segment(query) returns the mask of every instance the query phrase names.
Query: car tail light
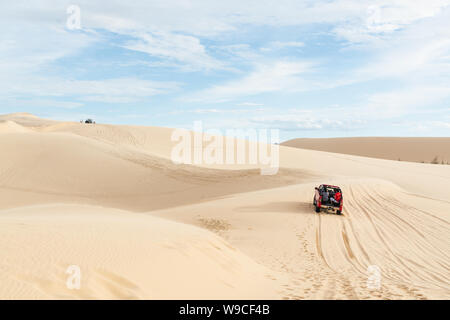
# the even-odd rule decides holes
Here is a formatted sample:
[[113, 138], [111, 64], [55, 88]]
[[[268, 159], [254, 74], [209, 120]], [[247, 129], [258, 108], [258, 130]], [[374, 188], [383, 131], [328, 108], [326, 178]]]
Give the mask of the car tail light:
[[322, 207], [321, 206], [322, 196], [319, 197], [318, 208]]
[[341, 198], [340, 209], [338, 209], [342, 212], [343, 205], [343, 201]]

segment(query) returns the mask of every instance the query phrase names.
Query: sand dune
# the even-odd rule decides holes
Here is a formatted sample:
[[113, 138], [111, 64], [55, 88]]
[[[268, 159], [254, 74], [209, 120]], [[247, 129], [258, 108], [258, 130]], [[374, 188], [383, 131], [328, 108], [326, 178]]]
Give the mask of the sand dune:
[[381, 137], [357, 137], [355, 138], [302, 138], [290, 140], [282, 143], [282, 145], [292, 147], [322, 151], [354, 155], [384, 159], [406, 161], [431, 163], [434, 159], [438, 162], [450, 163], [450, 138], [446, 137], [423, 137], [419, 138]]
[[113, 207], [137, 211], [145, 211], [201, 201], [234, 193], [296, 183], [313, 174], [301, 170], [289, 169], [282, 170], [279, 175], [267, 178], [260, 175], [258, 169], [233, 170], [221, 170], [175, 165], [169, 160], [154, 156], [145, 151], [141, 152], [135, 147], [123, 147], [119, 144], [104, 143], [96, 137], [91, 139], [81, 135], [64, 132], [40, 132], [30, 131], [27, 135], [17, 132], [0, 134], [0, 148], [6, 156], [0, 158], [0, 208], [9, 208], [18, 206], [58, 202], [80, 203]]
[[[264, 299], [277, 298], [276, 283], [272, 280], [273, 272], [256, 263], [212, 233], [191, 226], [149, 216], [111, 209], [76, 205], [50, 205], [29, 207], [2, 211], [0, 229], [1, 236], [0, 249], [2, 257], [0, 279], [0, 298], [5, 299], [99, 299], [184, 299], [188, 298], [205, 299], [259, 298]], [[66, 285], [68, 267], [75, 264], [81, 268], [81, 290], [70, 290]]]
[[5, 133], [18, 133], [31, 132], [31, 130], [25, 127], [20, 125], [15, 122], [7, 120], [3, 121], [0, 121], [0, 134]]
[[40, 118], [32, 114], [25, 112], [21, 112], [17, 113], [13, 113], [11, 114], [0, 115], [0, 121], [12, 121], [22, 126], [34, 128], [53, 124], [58, 122], [53, 120]]
[[[261, 176], [256, 165], [235, 166], [175, 165], [170, 160], [172, 130], [168, 128], [80, 124], [76, 122], [60, 122], [38, 118], [27, 114], [0, 115], [0, 192], [0, 298], [33, 298], [42, 299], [65, 298], [194, 298], [377, 299], [403, 299], [450, 298], [450, 232], [450, 166], [394, 161], [280, 146], [280, 170], [276, 176]], [[315, 214], [311, 203], [314, 185], [332, 183], [342, 186], [344, 194], [344, 216]], [[80, 291], [65, 288], [66, 267], [78, 264], [84, 274]], [[368, 267], [374, 265], [381, 270], [382, 284], [380, 289], [367, 289]]]
[[[156, 215], [208, 228], [218, 233], [234, 246], [240, 249], [261, 264], [288, 276], [290, 281], [281, 290], [282, 298], [290, 299], [450, 299], [449, 249], [450, 202], [427, 199], [409, 193], [395, 185], [382, 180], [370, 179], [340, 179], [332, 181], [342, 186], [345, 195], [344, 216], [316, 214], [311, 203], [313, 184], [309, 183], [293, 186], [238, 195], [231, 198], [162, 211], [152, 212]], [[380, 290], [367, 289], [368, 267], [373, 265], [380, 268], [382, 277]]]

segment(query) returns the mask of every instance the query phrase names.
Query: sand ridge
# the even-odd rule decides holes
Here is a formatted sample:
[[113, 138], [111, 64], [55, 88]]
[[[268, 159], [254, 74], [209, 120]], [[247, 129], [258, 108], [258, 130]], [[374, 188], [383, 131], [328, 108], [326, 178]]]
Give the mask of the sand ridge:
[[446, 164], [450, 163], [450, 137], [355, 137], [351, 138], [301, 138], [289, 140], [282, 143], [283, 146], [338, 153], [362, 156], [376, 158], [392, 160], [430, 163], [433, 162]]
[[[48, 299], [60, 298], [151, 299], [180, 298], [293, 299], [404, 299], [449, 298], [450, 190], [446, 187], [450, 180], [450, 166], [394, 161], [280, 146], [280, 172], [273, 176], [260, 176], [258, 166], [237, 166], [175, 165], [170, 160], [172, 129], [136, 126], [92, 125], [43, 119], [26, 114], [0, 116], [0, 219], [0, 256], [0, 298], [25, 298]], [[322, 182], [341, 185], [344, 193], [344, 215], [315, 214], [311, 203], [314, 187]], [[68, 290], [65, 285], [67, 265], [78, 264], [86, 276], [80, 290]], [[378, 290], [367, 289], [367, 267], [377, 265], [382, 273], [382, 287]]]

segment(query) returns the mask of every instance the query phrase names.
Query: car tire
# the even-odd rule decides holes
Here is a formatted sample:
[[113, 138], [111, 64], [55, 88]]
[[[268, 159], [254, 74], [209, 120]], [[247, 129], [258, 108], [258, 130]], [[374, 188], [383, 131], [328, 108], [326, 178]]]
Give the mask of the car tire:
[[320, 213], [320, 208], [316, 205], [315, 204], [315, 209], [316, 213]]
[[336, 213], [337, 215], [341, 215], [342, 214], [340, 210], [337, 210]]

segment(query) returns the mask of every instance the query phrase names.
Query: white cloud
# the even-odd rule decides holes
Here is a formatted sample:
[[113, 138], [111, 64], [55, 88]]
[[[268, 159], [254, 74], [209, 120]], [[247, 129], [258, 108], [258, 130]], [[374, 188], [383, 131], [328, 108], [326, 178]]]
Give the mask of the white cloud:
[[330, 112], [328, 117], [327, 115], [320, 117], [315, 113], [309, 114], [306, 112], [302, 115], [295, 113], [286, 113], [282, 115], [271, 115], [251, 118], [250, 122], [263, 128], [274, 128], [287, 131], [306, 130], [319, 130], [324, 129], [329, 130], [333, 130], [337, 129], [342, 130], [353, 130], [357, 128], [361, 128], [366, 122], [364, 120], [338, 117], [331, 117], [337, 113], [333, 112]]
[[450, 132], [450, 121], [418, 120], [420, 121], [402, 121], [394, 124], [394, 126], [404, 129], [408, 132], [411, 132], [415, 136], [423, 135], [437, 137], [441, 136], [448, 137]]
[[[281, 0], [276, 2], [270, 1], [243, 1], [232, 0], [224, 2], [212, 2], [203, 0], [189, 1], [169, 1], [165, 2], [145, 1], [129, 4], [111, 0], [105, 1], [93, 1], [81, 0], [76, 2], [81, 10], [81, 19], [84, 30], [104, 30], [119, 34], [138, 37], [136, 41], [128, 44], [127, 48], [144, 52], [157, 56], [176, 60], [195, 68], [211, 69], [221, 67], [221, 63], [207, 54], [204, 46], [200, 42], [199, 37], [215, 37], [226, 32], [239, 32], [243, 25], [266, 26], [297, 26], [312, 23], [333, 23], [340, 24], [349, 21], [359, 21], [362, 12], [366, 11], [370, 1], [342, 0], [332, 2], [322, 1], [317, 2]], [[5, 23], [11, 25], [28, 23], [48, 26], [50, 28], [64, 28], [67, 16], [65, 11], [70, 1], [55, 2], [42, 0], [37, 3], [27, 3], [27, 7], [19, 4], [9, 4], [0, 8], [6, 17]], [[302, 46], [302, 42], [294, 41], [278, 42], [271, 43], [272, 48], [295, 47]], [[45, 40], [54, 39], [54, 32], [43, 31], [34, 39]], [[432, 8], [441, 8], [436, 0]], [[68, 47], [62, 45], [59, 49]], [[408, 7], [405, 3], [402, 7]], [[384, 1], [378, 2], [383, 5]]]
[[18, 99], [4, 100], [3, 103], [5, 103], [12, 107], [19, 109], [29, 110], [29, 108], [54, 107], [54, 108], [71, 109], [77, 108], [83, 106], [83, 103], [79, 102], [51, 99], [46, 99], [35, 98], [31, 99]]
[[449, 122], [439, 121], [433, 121], [429, 122], [430, 127], [434, 127], [441, 128], [449, 129], [450, 131], [450, 120]]
[[[34, 77], [22, 78], [20, 87], [14, 86], [0, 86], [0, 96], [8, 97], [12, 97], [24, 95], [40, 99], [39, 97], [67, 97], [71, 95], [72, 99], [83, 101], [92, 101], [110, 103], [126, 103], [140, 101], [157, 94], [163, 94], [177, 89], [179, 85], [173, 82], [159, 82], [144, 80], [133, 78], [117, 78], [101, 80], [68, 80], [60, 78], [38, 78]], [[55, 105], [53, 102], [50, 106]], [[71, 106], [76, 108], [76, 105]]]
[[261, 103], [249, 102], [241, 102], [243, 103], [238, 103], [239, 106], [262, 106], [265, 105]]
[[444, 57], [450, 50], [450, 39], [434, 39], [413, 47], [409, 46], [402, 48], [396, 48], [385, 54], [366, 67], [360, 70], [359, 71], [362, 76], [374, 78], [381, 77], [404, 77], [413, 72], [430, 72], [442, 67], [441, 61], [448, 58]]
[[229, 54], [231, 59], [239, 59], [241, 60], [252, 61], [256, 60], [261, 59], [261, 55], [257, 52], [249, 45], [247, 44], [239, 43], [237, 44], [217, 46], [213, 46], [211, 47], [222, 54], [227, 53]]
[[450, 87], [431, 87], [420, 86], [416, 87], [411, 87], [407, 89], [397, 90], [377, 93], [369, 96], [365, 105], [361, 108], [360, 113], [372, 119], [383, 119], [397, 117], [404, 115], [423, 114], [427, 112], [427, 107], [431, 107], [449, 98], [450, 98]]
[[[241, 70], [236, 79], [220, 83], [212, 82], [207, 88], [184, 97], [190, 101], [209, 102], [252, 100], [253, 96], [266, 93], [288, 93], [327, 88], [373, 80], [393, 79], [401, 89], [394, 88], [389, 92], [378, 92], [368, 97], [357, 110], [355, 106], [345, 107], [353, 111], [368, 112], [375, 117], [383, 113], [385, 117], [409, 114], [413, 108], [417, 113], [424, 106], [441, 103], [448, 95], [450, 68], [450, 0], [380, 0], [294, 1], [290, 0], [270, 1], [212, 1], [203, 0], [183, 1], [144, 1], [129, 3], [116, 0], [98, 1], [79, 0], [83, 30], [79, 33], [65, 30], [66, 10], [71, 1], [40, 0], [36, 2], [17, 1], [0, 5], [3, 15], [0, 25], [2, 32], [0, 39], [0, 97], [9, 101], [22, 95], [36, 97], [37, 104], [57, 105], [49, 97], [74, 96], [75, 104], [61, 103], [62, 107], [71, 108], [82, 102], [97, 101], [108, 103], [127, 103], [144, 100], [154, 95], [172, 92], [180, 87], [178, 83], [142, 80], [133, 75], [100, 80], [68, 80], [72, 75], [61, 77], [50, 75], [53, 70], [48, 68], [54, 62], [77, 53], [91, 45], [104, 40], [104, 33], [132, 40], [123, 44], [126, 49], [145, 53], [158, 59], [142, 62], [149, 70], [155, 66], [197, 71], [230, 69], [230, 65]], [[362, 59], [344, 67], [346, 75], [339, 79], [326, 75], [312, 76], [316, 70], [311, 62], [285, 61], [281, 55], [271, 60], [263, 57], [266, 51], [287, 48], [302, 48], [304, 44], [298, 27], [308, 25], [321, 27], [323, 23], [333, 34], [352, 46], [347, 48], [348, 57], [362, 53]], [[252, 31], [263, 29], [286, 27], [292, 38], [285, 41], [275, 41], [254, 45]], [[313, 118], [297, 122], [307, 127], [324, 125], [323, 121]], [[199, 108], [197, 112], [217, 113], [219, 109]], [[255, 68], [247, 74], [243, 74], [241, 64]], [[252, 106], [252, 102], [241, 102], [242, 106]], [[269, 52], [267, 56], [288, 52]], [[335, 51], [330, 51], [330, 61], [334, 58]], [[340, 126], [334, 118], [330, 125]], [[362, 67], [355, 70], [356, 63], [361, 63]]]
[[201, 44], [199, 39], [195, 37], [186, 35], [163, 32], [154, 32], [152, 33], [139, 33], [133, 35], [138, 38], [138, 40], [132, 41], [125, 45], [124, 47], [128, 49], [147, 53], [153, 56], [181, 62], [185, 68], [192, 69], [203, 69], [207, 70], [224, 68], [223, 63], [207, 54], [205, 47]]
[[239, 31], [242, 25], [294, 26], [317, 22], [330, 22], [345, 21], [352, 17], [358, 16], [363, 8], [367, 7], [369, 1], [347, 0], [341, 0], [332, 2], [326, 1], [302, 1], [280, 0], [276, 2], [268, 0], [254, 0], [246, 1], [232, 0], [220, 2], [212, 2], [207, 0], [179, 1], [174, 0], [162, 2], [152, 1], [141, 1], [132, 5], [117, 1], [95, 1], [79, 0], [78, 4], [82, 10], [83, 18], [83, 25], [94, 28], [102, 28], [117, 31], [128, 30], [174, 32], [187, 32], [193, 35], [209, 37], [218, 35], [225, 32]]
[[291, 62], [279, 61], [269, 65], [261, 64], [257, 65], [254, 71], [248, 75], [238, 80], [229, 82], [221, 85], [216, 85], [201, 91], [193, 95], [183, 98], [190, 101], [217, 102], [221, 102], [233, 100], [237, 98], [272, 92], [296, 92], [306, 90], [309, 85], [300, 75], [310, 71], [313, 66], [312, 62]]
[[269, 45], [260, 49], [263, 51], [269, 51], [282, 49], [287, 48], [300, 48], [304, 46], [304, 44], [303, 42], [295, 41], [287, 41], [285, 42], [276, 41], [269, 43]]
[[236, 115], [247, 113], [255, 113], [267, 111], [263, 108], [249, 108], [245, 109], [245, 108], [232, 109], [226, 108], [228, 109], [206, 108], [198, 108], [193, 110], [189, 109], [177, 110], [169, 112], [169, 114], [173, 115], [186, 114], [238, 114]]
[[57, 27], [45, 25], [33, 25], [28, 22], [21, 23], [19, 28], [4, 22], [0, 23], [0, 27], [2, 31], [0, 42], [0, 78], [9, 74], [20, 75], [38, 71], [44, 67], [58, 59], [78, 52], [97, 41], [96, 37], [82, 32], [71, 32], [65, 29], [64, 26]]
[[394, 77], [408, 79], [430, 77], [436, 77], [437, 75], [450, 73], [450, 7], [432, 19], [428, 19], [407, 27], [391, 36], [389, 39], [378, 42], [376, 47], [371, 49], [372, 55], [367, 65], [357, 70], [355, 76], [359, 78], [372, 79], [386, 77]]
[[360, 8], [361, 10], [359, 15], [349, 16], [346, 22], [335, 25], [334, 32], [339, 36], [353, 43], [359, 43], [376, 42], [381, 39], [384, 39], [394, 32], [424, 19], [436, 16], [443, 10], [450, 5], [450, 0], [431, 0], [427, 1], [417, 0], [380, 0], [376, 1], [365, 2], [364, 6]]

